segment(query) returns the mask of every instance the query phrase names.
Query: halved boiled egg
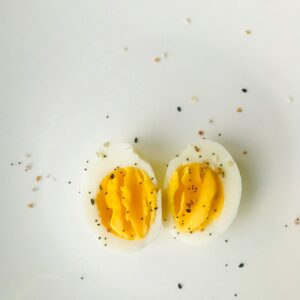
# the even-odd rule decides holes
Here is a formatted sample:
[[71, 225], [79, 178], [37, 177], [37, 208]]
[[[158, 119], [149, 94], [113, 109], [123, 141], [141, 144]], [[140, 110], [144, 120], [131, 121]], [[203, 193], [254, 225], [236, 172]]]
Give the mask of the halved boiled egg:
[[157, 187], [157, 182], [151, 166], [137, 155], [130, 144], [120, 143], [106, 143], [102, 151], [97, 153], [93, 159], [89, 161], [86, 173], [85, 187], [83, 191], [86, 205], [87, 205], [89, 218], [92, 222], [97, 234], [98, 239], [102, 241], [104, 246], [108, 246], [133, 250], [141, 248], [145, 246], [157, 236], [161, 223], [161, 193]]
[[164, 214], [165, 224], [171, 231], [174, 236], [178, 239], [191, 244], [196, 244], [212, 238], [222, 233], [231, 225], [238, 211], [241, 195], [242, 186], [240, 173], [236, 163], [226, 149], [218, 143], [209, 140], [203, 139], [195, 144], [190, 145], [168, 164], [164, 185], [165, 207]]

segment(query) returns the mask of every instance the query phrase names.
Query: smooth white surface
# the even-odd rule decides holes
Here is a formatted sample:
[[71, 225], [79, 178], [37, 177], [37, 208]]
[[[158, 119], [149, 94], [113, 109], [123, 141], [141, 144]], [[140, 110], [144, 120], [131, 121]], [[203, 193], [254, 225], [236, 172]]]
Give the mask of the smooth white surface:
[[[299, 299], [300, 227], [294, 225], [294, 220], [300, 213], [299, 188], [300, 68], [299, 1], [240, 1], [236, 0], [220, 1], [179, 0], [153, 1], [130, 0], [116, 1], [74, 1], [0, 0], [0, 160], [1, 180], [0, 223], [0, 299], [72, 299], [227, 299], [255, 299]], [[86, 159], [105, 141], [132, 142], [135, 136], [139, 137], [138, 148], [152, 164], [161, 183], [166, 163], [181, 149], [196, 138], [199, 129], [204, 129], [207, 137], [223, 144], [238, 162], [242, 172], [243, 190], [241, 206], [236, 220], [226, 235], [205, 247], [193, 247], [178, 242], [165, 232], [150, 246], [136, 253], [122, 254], [101, 248], [87, 223], [82, 222], [82, 199], [78, 192]], [[30, 172], [23, 171], [27, 162], [33, 163]], [[189, 101], [194, 94], [200, 99], [196, 104]], [[35, 182], [36, 175], [44, 175], [40, 184]], [[32, 210], [26, 206], [31, 200], [36, 204]], [[160, 64], [153, 61], [156, 56], [162, 56]], [[237, 107], [243, 107], [243, 113], [235, 113]], [[245, 262], [245, 268], [238, 269], [239, 262]], [[182, 291], [177, 288], [177, 282], [184, 284]], [[248, 93], [242, 94], [241, 88], [248, 88]], [[245, 30], [252, 30], [252, 35], [246, 35]], [[175, 109], [179, 105], [183, 108], [180, 113]], [[26, 152], [32, 154], [30, 159], [25, 157]], [[40, 187], [38, 191], [31, 191], [36, 186]], [[191, 18], [190, 25], [185, 18]]]

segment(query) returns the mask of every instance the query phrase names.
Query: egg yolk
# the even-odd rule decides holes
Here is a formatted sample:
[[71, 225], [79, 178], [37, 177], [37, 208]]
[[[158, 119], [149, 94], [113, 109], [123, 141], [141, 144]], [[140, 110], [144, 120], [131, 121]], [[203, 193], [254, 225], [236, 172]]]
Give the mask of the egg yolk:
[[105, 177], [100, 184], [96, 199], [97, 208], [103, 224], [107, 230], [115, 235], [128, 240], [140, 239], [145, 237], [155, 217], [155, 211], [157, 210], [156, 201], [156, 189], [151, 179], [143, 170], [135, 167], [126, 167], [116, 169]]
[[224, 176], [224, 172], [219, 168], [216, 170], [211, 169], [206, 163], [190, 163], [179, 167], [172, 175], [168, 187], [168, 206], [173, 216], [176, 227], [178, 231], [185, 232], [203, 231], [207, 225], [219, 216], [223, 207], [224, 201], [224, 196], [221, 175]]

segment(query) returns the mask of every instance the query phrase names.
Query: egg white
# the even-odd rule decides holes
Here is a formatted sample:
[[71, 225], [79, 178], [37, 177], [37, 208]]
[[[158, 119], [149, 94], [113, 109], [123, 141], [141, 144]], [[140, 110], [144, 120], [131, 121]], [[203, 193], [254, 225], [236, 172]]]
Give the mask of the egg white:
[[[189, 244], [199, 244], [211, 240], [226, 231], [230, 226], [234, 220], [238, 211], [241, 197], [242, 185], [240, 173], [237, 164], [227, 150], [221, 145], [213, 141], [205, 139], [203, 139], [195, 143], [188, 145], [178, 156], [169, 162], [164, 181], [164, 211], [166, 212], [164, 225], [172, 234], [175, 238]], [[174, 171], [182, 165], [190, 163], [200, 163], [202, 162], [209, 162], [212, 169], [222, 166], [225, 173], [225, 177], [221, 179], [223, 184], [224, 194], [224, 204], [221, 212], [217, 219], [212, 221], [208, 224], [203, 232], [199, 231], [195, 231], [191, 234], [182, 232], [178, 233], [175, 226], [173, 216], [168, 208], [168, 198], [167, 191], [169, 182]], [[198, 146], [200, 150], [199, 152], [196, 151]]]
[[[143, 170], [150, 178], [153, 178], [152, 183], [157, 188], [157, 181], [151, 166], [139, 157], [130, 144], [124, 143], [105, 143], [103, 149], [96, 153], [89, 161], [85, 175], [82, 191], [84, 199], [84, 204], [87, 214], [88, 220], [91, 224], [95, 232], [95, 238], [99, 239], [101, 237], [100, 241], [104, 246], [116, 249], [132, 251], [143, 248], [156, 238], [161, 228], [162, 211], [161, 206], [161, 191], [157, 190], [157, 195], [156, 204], [157, 208], [155, 218], [148, 231], [146, 236], [142, 239], [136, 240], [127, 240], [108, 232], [101, 222], [96, 203], [92, 206], [91, 202], [91, 198], [96, 199], [98, 188], [104, 177], [118, 167], [136, 167]], [[98, 219], [98, 223], [94, 221]], [[99, 222], [100, 226], [97, 225]]]

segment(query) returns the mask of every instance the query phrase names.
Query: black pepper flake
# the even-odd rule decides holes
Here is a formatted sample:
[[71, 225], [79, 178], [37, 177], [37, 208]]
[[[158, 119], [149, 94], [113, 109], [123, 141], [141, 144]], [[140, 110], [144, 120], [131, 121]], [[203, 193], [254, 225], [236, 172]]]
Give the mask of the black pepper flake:
[[101, 238], [99, 235], [98, 239], [100, 240]]
[[213, 233], [209, 233], [209, 236], [213, 235], [211, 234]]
[[227, 265], [229, 264], [225, 264], [225, 267], [229, 266]]
[[228, 239], [225, 239], [226, 244], [228, 241]]
[[18, 162], [19, 165], [21, 165], [21, 162]]
[[241, 268], [243, 268], [244, 267], [244, 263], [240, 263], [238, 267]]
[[87, 171], [87, 168], [85, 168], [84, 171]]
[[177, 109], [178, 112], [181, 112], [182, 110], [180, 106], [178, 106]]
[[102, 156], [105, 158], [108, 156], [105, 154]]
[[186, 158], [186, 161], [189, 161], [189, 158]]
[[289, 227], [287, 226], [289, 225], [285, 224], [285, 228]]
[[154, 207], [154, 210], [157, 210], [158, 208], [159, 207]]
[[138, 138], [136, 136], [134, 139], [134, 143], [138, 143]]
[[9, 165], [13, 166], [15, 164], [12, 163]]
[[112, 173], [110, 177], [110, 179], [114, 179], [114, 174]]
[[91, 191], [89, 191], [88, 194], [91, 194]]
[[187, 213], [190, 213], [191, 211], [190, 207], [189, 209], [188, 207], [186, 210]]
[[237, 297], [237, 294], [234, 294], [235, 297]]
[[104, 237], [104, 240], [107, 240], [107, 237]]
[[87, 163], [89, 163], [88, 159], [86, 162]]
[[106, 119], [110, 118], [109, 117], [109, 115], [106, 115]]
[[93, 198], [91, 198], [90, 201], [93, 206], [95, 202]]
[[134, 163], [135, 166], [137, 166], [137, 163]]
[[218, 136], [221, 136], [221, 133], [219, 133]]
[[71, 181], [68, 181], [68, 184], [71, 184]]
[[105, 242], [104, 246], [106, 247], [107, 245]]
[[141, 221], [145, 220], [143, 219], [145, 218], [141, 217]]
[[177, 284], [179, 285], [177, 285], [179, 289], [182, 289], [183, 287], [184, 286], [180, 283]]
[[247, 89], [245, 88], [243, 88], [242, 91], [243, 93], [247, 93]]
[[81, 280], [85, 279], [83, 278], [85, 277], [81, 277]]
[[98, 226], [100, 226], [99, 222], [97, 225]]

